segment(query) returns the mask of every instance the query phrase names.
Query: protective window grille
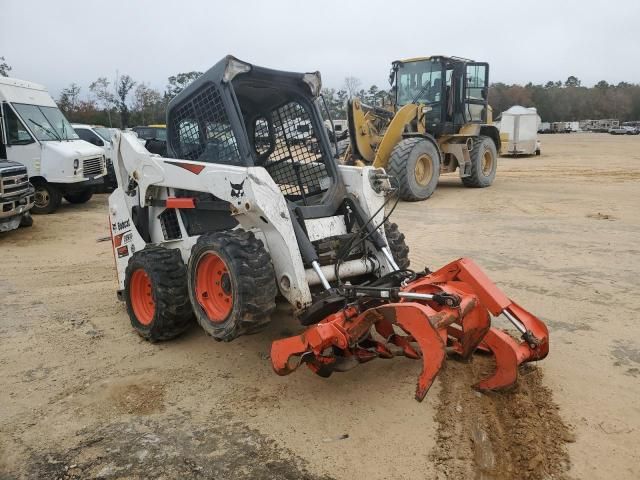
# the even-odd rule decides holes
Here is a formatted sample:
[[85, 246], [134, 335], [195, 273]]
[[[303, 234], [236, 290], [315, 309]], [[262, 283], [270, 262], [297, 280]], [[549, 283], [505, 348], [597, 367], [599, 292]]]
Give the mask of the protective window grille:
[[[275, 149], [263, 165], [278, 185], [284, 195], [290, 198], [301, 198], [305, 201], [307, 196], [317, 194], [327, 190], [330, 182], [322, 156], [319, 142], [313, 127], [308, 111], [296, 102], [290, 102], [272, 112], [272, 120], [275, 133]], [[259, 118], [255, 125], [256, 148], [259, 154], [263, 147], [262, 142], [269, 137], [267, 122]]]
[[186, 100], [171, 112], [170, 144], [178, 158], [214, 163], [233, 164], [240, 164], [240, 157], [235, 136], [233, 132], [220, 94], [215, 85], [210, 84], [204, 86], [200, 91]]

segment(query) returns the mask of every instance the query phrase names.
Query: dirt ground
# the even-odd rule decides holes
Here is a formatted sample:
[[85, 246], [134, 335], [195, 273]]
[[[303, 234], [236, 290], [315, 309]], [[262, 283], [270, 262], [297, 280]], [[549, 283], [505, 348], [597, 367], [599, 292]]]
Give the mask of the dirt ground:
[[501, 158], [496, 182], [490, 189], [464, 189], [455, 175], [442, 177], [436, 194], [425, 203], [400, 203], [393, 218], [408, 237], [413, 268], [437, 267], [460, 256], [472, 257], [512, 297], [548, 323], [552, 347], [548, 359], [522, 370], [518, 386], [511, 392], [485, 395], [474, 392], [469, 386], [492, 367], [490, 358], [476, 356], [469, 365], [450, 360], [422, 404], [412, 398], [420, 364], [407, 359], [379, 360], [325, 380], [304, 369], [284, 378], [271, 371], [268, 353], [272, 340], [299, 328], [282, 309], [265, 332], [226, 344], [213, 341], [196, 327], [175, 341], [151, 345], [132, 332], [124, 307], [116, 300], [114, 264], [109, 242], [95, 241], [107, 234], [106, 195], [99, 195], [86, 205], [65, 204], [56, 215], [35, 217], [34, 227], [1, 235], [0, 306], [0, 479], [96, 478], [383, 479], [465, 478], [488, 479], [517, 478], [640, 479], [640, 296], [637, 291], [640, 268], [640, 137], [599, 134], [542, 135], [542, 157]]

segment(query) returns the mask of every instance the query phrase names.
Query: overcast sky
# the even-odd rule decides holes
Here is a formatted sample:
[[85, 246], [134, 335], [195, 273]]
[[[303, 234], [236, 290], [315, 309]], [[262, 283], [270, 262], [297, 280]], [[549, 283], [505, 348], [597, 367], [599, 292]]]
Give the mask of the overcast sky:
[[346, 75], [359, 77], [365, 87], [374, 84], [386, 88], [390, 62], [394, 59], [433, 54], [455, 55], [491, 63], [491, 80], [512, 83], [540, 83], [575, 75], [589, 86], [600, 80], [640, 82], [640, 0], [530, 1], [496, 1], [362, 0], [358, 1], [228, 0], [222, 2], [199, 0], [41, 0], [0, 0], [0, 53], [13, 68], [12, 76], [46, 84], [54, 96], [71, 82], [79, 83], [86, 95], [89, 83], [101, 75], [113, 79], [118, 71], [163, 90], [168, 76], [180, 72], [207, 69], [228, 53], [258, 65], [293, 71], [321, 70], [325, 86], [340, 88]]

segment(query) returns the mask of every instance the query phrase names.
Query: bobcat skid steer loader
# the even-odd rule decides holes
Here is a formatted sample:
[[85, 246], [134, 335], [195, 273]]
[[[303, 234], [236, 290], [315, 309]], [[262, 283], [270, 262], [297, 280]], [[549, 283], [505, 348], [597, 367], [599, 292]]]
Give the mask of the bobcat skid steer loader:
[[[240, 335], [258, 332], [269, 320], [278, 295], [291, 304], [300, 323], [307, 327], [301, 334], [273, 342], [270, 357], [276, 374], [288, 374], [302, 363], [321, 376], [348, 369], [377, 357], [390, 358], [397, 354], [423, 360], [415, 398], [422, 401], [441, 366], [447, 351], [466, 359], [478, 348], [495, 354], [496, 373], [476, 386], [482, 389], [498, 389], [515, 383], [519, 364], [544, 358], [549, 350], [546, 325], [506, 297], [470, 259], [459, 259], [435, 272], [409, 270], [408, 248], [397, 226], [389, 222], [385, 209], [393, 198], [394, 182], [381, 168], [338, 166], [315, 102], [321, 87], [320, 73], [292, 73], [260, 68], [228, 55], [173, 99], [167, 112], [168, 158], [151, 154], [129, 133], [118, 133], [114, 140], [114, 158], [118, 187], [109, 198], [109, 211], [120, 298], [125, 301], [133, 328], [150, 342], [175, 337], [188, 327], [194, 317], [204, 330], [217, 340], [230, 341]], [[490, 326], [491, 316], [504, 314], [522, 334], [520, 340]], [[309, 137], [302, 143], [295, 136], [299, 123], [308, 126]]]

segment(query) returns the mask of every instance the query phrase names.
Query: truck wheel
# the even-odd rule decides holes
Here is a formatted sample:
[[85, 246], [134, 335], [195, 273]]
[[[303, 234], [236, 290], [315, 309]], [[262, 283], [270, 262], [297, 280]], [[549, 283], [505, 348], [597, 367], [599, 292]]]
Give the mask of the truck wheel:
[[486, 136], [479, 136], [475, 142], [470, 154], [471, 160], [471, 172], [470, 176], [461, 179], [465, 187], [482, 188], [487, 187], [491, 185], [495, 179], [497, 168], [497, 154], [495, 144], [491, 138]]
[[396, 178], [399, 184], [399, 192], [401, 200], [410, 201], [424, 200], [430, 197], [436, 189], [440, 172], [440, 155], [438, 150], [432, 142], [423, 138], [408, 138], [400, 141], [393, 149], [387, 168], [388, 173]]
[[50, 214], [55, 212], [61, 204], [62, 200], [62, 195], [58, 188], [46, 182], [39, 182], [34, 185], [35, 189], [35, 200], [34, 205], [31, 211], [36, 214]]
[[73, 204], [82, 204], [87, 202], [91, 199], [94, 191], [90, 188], [77, 192], [66, 193], [64, 196], [64, 199]]
[[20, 227], [22, 228], [27, 227], [31, 227], [33, 224], [33, 219], [30, 213], [27, 213], [22, 216], [19, 226]]
[[261, 241], [256, 238], [253, 233], [239, 229], [234, 230], [215, 232], [202, 235], [192, 249], [188, 267], [188, 278], [189, 294], [197, 320], [204, 330], [218, 340], [230, 341], [241, 335], [255, 333], [269, 323], [270, 314], [275, 310], [275, 299], [277, 292], [275, 275], [270, 256], [265, 249]]
[[125, 293], [126, 307], [133, 327], [140, 336], [152, 342], [171, 339], [175, 337], [187, 329], [193, 317], [187, 289], [187, 278], [186, 269], [179, 250], [159, 247], [149, 247], [133, 254], [126, 269], [125, 276]]
[[393, 258], [400, 269], [408, 269], [410, 265], [409, 254], [409, 248], [405, 241], [405, 235], [401, 233], [397, 225], [397, 224], [386, 221], [384, 225], [386, 239]]

